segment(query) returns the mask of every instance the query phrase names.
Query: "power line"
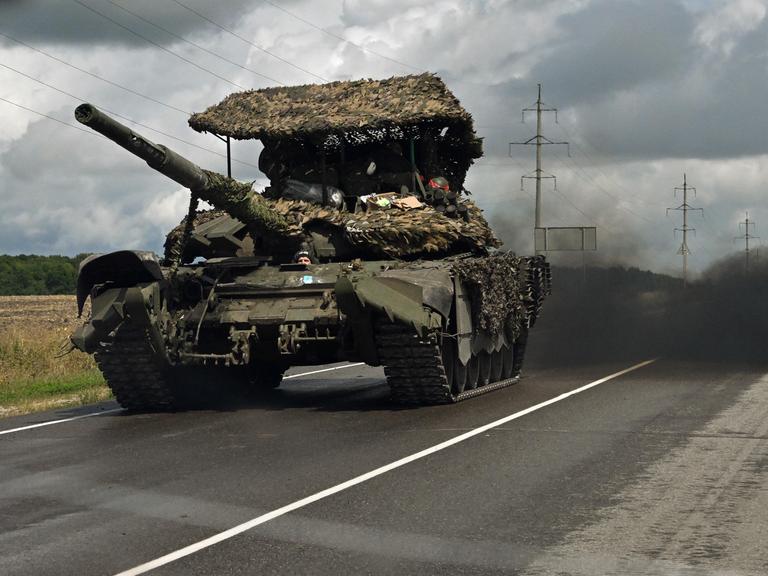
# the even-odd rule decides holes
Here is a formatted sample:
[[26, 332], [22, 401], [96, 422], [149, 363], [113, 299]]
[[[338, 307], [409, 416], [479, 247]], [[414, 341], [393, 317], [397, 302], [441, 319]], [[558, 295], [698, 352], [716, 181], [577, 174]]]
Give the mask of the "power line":
[[242, 65], [200, 45], [177, 34], [122, 6], [113, 0], [105, 0], [117, 8], [129, 14], [151, 26], [164, 32], [169, 35], [182, 41], [223, 61], [238, 67], [279, 85], [285, 85], [278, 80], [252, 69]]
[[418, 72], [423, 72], [424, 70], [380, 53], [356, 43], [346, 38], [336, 34], [309, 21], [279, 5], [269, 0], [263, 0], [261, 1], [283, 12], [293, 18], [300, 21], [317, 30], [329, 36], [349, 44], [362, 51], [373, 55]]
[[553, 190], [562, 198], [575, 210], [589, 221], [597, 221], [598, 219], [593, 217], [586, 213], [575, 204], [571, 199], [558, 189]]
[[[572, 166], [571, 170], [579, 176], [592, 184], [597, 190], [620, 203], [616, 205], [617, 208], [646, 222], [653, 225], [659, 225], [648, 218], [621, 204], [621, 203], [627, 199], [614, 194], [607, 190], [593, 177], [589, 174], [585, 168], [578, 163], [578, 161], [569, 154], [567, 160]], [[568, 137], [572, 139], [573, 137], [566, 127], [557, 122], [558, 126], [565, 132]], [[595, 165], [596, 168], [606, 177], [614, 181], [620, 189], [624, 188], [606, 174]], [[574, 143], [574, 147], [581, 151], [581, 148]], [[556, 157], [555, 161], [560, 161]], [[630, 195], [629, 199], [634, 199]], [[561, 165], [566, 166], [562, 162]]]
[[553, 157], [554, 161], [558, 163], [562, 168], [570, 170], [579, 177], [592, 184], [599, 191], [618, 202], [615, 207], [647, 223], [656, 226], [660, 224], [647, 218], [625, 206], [622, 205], [623, 198], [615, 195], [606, 190], [595, 181], [589, 177], [587, 173], [576, 164], [573, 164], [569, 167], [557, 157]]
[[256, 44], [250, 40], [244, 37], [216, 22], [210, 18], [178, 0], [172, 0], [173, 2], [204, 20], [217, 27], [223, 31], [237, 38], [259, 50], [305, 73], [325, 82], [331, 81], [302, 67], [264, 48]]
[[85, 69], [79, 67], [26, 43], [0, 31], [0, 36], [8, 39], [64, 65], [118, 88], [167, 108], [181, 113], [190, 117], [192, 113], [179, 108], [170, 104], [163, 102], [145, 94], [139, 92], [128, 87], [102, 77]]
[[[589, 222], [597, 222], [610, 231], [615, 233], [618, 231], [610, 226], [605, 225], [603, 218], [599, 218], [593, 215], [588, 214], [582, 209], [558, 188], [554, 188], [554, 191], [559, 195], [577, 212], [586, 218]], [[483, 162], [481, 161], [474, 164], [478, 167], [504, 167], [513, 169], [516, 167], [519, 169], [525, 169], [525, 166], [518, 160], [511, 156], [511, 159], [515, 166], [509, 164], [503, 163]]]
[[[110, 110], [105, 107], [99, 106], [103, 110], [108, 113], [131, 123], [180, 142], [203, 151], [211, 153], [223, 158], [227, 158], [227, 155], [217, 152], [214, 150], [201, 146], [147, 125]], [[85, 99], [25, 73], [12, 67], [0, 62], [0, 66], [31, 80], [56, 91], [81, 102], [88, 102]], [[246, 166], [258, 168], [256, 165], [234, 158], [232, 160]]]
[[79, 0], [73, 0], [71, 1], [98, 15], [122, 29], [173, 56], [209, 74], [238, 88], [245, 90], [247, 88], [202, 66], [167, 48], [145, 36], [135, 31], [112, 18]]
[[[590, 148], [595, 152], [599, 154], [599, 152], [585, 140], [581, 140], [585, 147], [580, 146], [577, 141], [573, 143], [574, 147], [584, 155], [589, 160], [591, 160], [592, 164], [596, 170], [603, 174], [608, 179], [613, 180], [616, 186], [623, 189], [621, 183], [604, 172], [599, 166], [595, 156], [587, 152], [586, 147]], [[558, 124], [558, 127], [564, 131], [567, 137], [573, 139], [573, 135], [564, 124]], [[638, 199], [638, 201], [649, 206], [651, 205]]]
[[[591, 161], [592, 167], [603, 175], [607, 179], [612, 181], [617, 188], [623, 191], [627, 195], [624, 197], [618, 196], [605, 189], [587, 170], [587, 168], [581, 165], [576, 157], [570, 156], [568, 160], [583, 173], [584, 177], [592, 183], [595, 187], [606, 195], [618, 201], [623, 201], [630, 200], [648, 207], [652, 207], [649, 203], [633, 196], [617, 179], [610, 176], [599, 167], [594, 157], [588, 154], [584, 148], [573, 142], [573, 147]], [[636, 213], [630, 209], [619, 205], [618, 207], [650, 224], [654, 224], [653, 221], [641, 215]], [[558, 128], [559, 126], [572, 141], [574, 137], [565, 125], [558, 123]]]
[[88, 130], [86, 130], [76, 125], [72, 124], [30, 108], [7, 99], [0, 96], [0, 100], [24, 110], [28, 111], [40, 116], [56, 122], [63, 125], [80, 131], [93, 136], [97, 136], [101, 137], [101, 135]]

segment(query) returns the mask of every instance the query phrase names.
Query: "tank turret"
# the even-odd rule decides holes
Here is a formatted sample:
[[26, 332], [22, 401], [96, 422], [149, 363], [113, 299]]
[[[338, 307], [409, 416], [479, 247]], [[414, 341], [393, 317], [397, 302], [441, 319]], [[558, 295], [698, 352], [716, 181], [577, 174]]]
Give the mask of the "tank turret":
[[[461, 206], [467, 218], [449, 218], [439, 210], [440, 206], [422, 205], [419, 210], [373, 210], [356, 212], [289, 198], [267, 198], [252, 189], [251, 185], [200, 167], [165, 146], [154, 143], [100, 111], [91, 104], [81, 104], [75, 111], [76, 119], [147, 162], [149, 166], [191, 190], [194, 196], [229, 214], [247, 226], [256, 245], [279, 257], [295, 252], [297, 246], [303, 242], [323, 244], [327, 259], [357, 257], [432, 258], [467, 252], [484, 253], [491, 247], [497, 247], [499, 243], [479, 208], [472, 201], [464, 200]], [[166, 255], [180, 254], [174, 246], [166, 250]]]

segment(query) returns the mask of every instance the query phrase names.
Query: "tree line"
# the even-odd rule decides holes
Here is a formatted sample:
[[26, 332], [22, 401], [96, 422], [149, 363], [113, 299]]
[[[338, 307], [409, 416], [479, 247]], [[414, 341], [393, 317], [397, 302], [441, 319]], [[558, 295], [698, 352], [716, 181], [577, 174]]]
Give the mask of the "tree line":
[[18, 255], [14, 256], [6, 255], [0, 255], [0, 295], [41, 295], [74, 294], [76, 287], [76, 279], [79, 264], [88, 254], [80, 254], [74, 257], [60, 256]]

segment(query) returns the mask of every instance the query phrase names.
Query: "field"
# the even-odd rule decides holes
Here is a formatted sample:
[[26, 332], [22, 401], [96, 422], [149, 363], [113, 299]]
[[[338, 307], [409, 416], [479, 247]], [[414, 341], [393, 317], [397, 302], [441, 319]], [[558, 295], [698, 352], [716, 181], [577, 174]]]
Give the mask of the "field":
[[75, 296], [0, 296], [0, 417], [52, 408], [77, 405], [99, 401], [111, 396], [91, 356], [77, 351], [61, 356], [63, 346], [65, 351], [69, 333], [83, 321], [77, 318]]

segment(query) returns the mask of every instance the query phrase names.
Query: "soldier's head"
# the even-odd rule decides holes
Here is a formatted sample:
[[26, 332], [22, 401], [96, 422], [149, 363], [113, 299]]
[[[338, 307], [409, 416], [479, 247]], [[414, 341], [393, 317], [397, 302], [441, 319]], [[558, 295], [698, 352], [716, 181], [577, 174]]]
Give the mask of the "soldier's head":
[[312, 264], [311, 258], [308, 251], [300, 251], [295, 254], [294, 258], [294, 262], [301, 264]]
[[306, 242], [302, 242], [298, 250], [294, 256], [293, 261], [300, 264], [312, 264], [312, 260], [310, 252], [309, 246]]

